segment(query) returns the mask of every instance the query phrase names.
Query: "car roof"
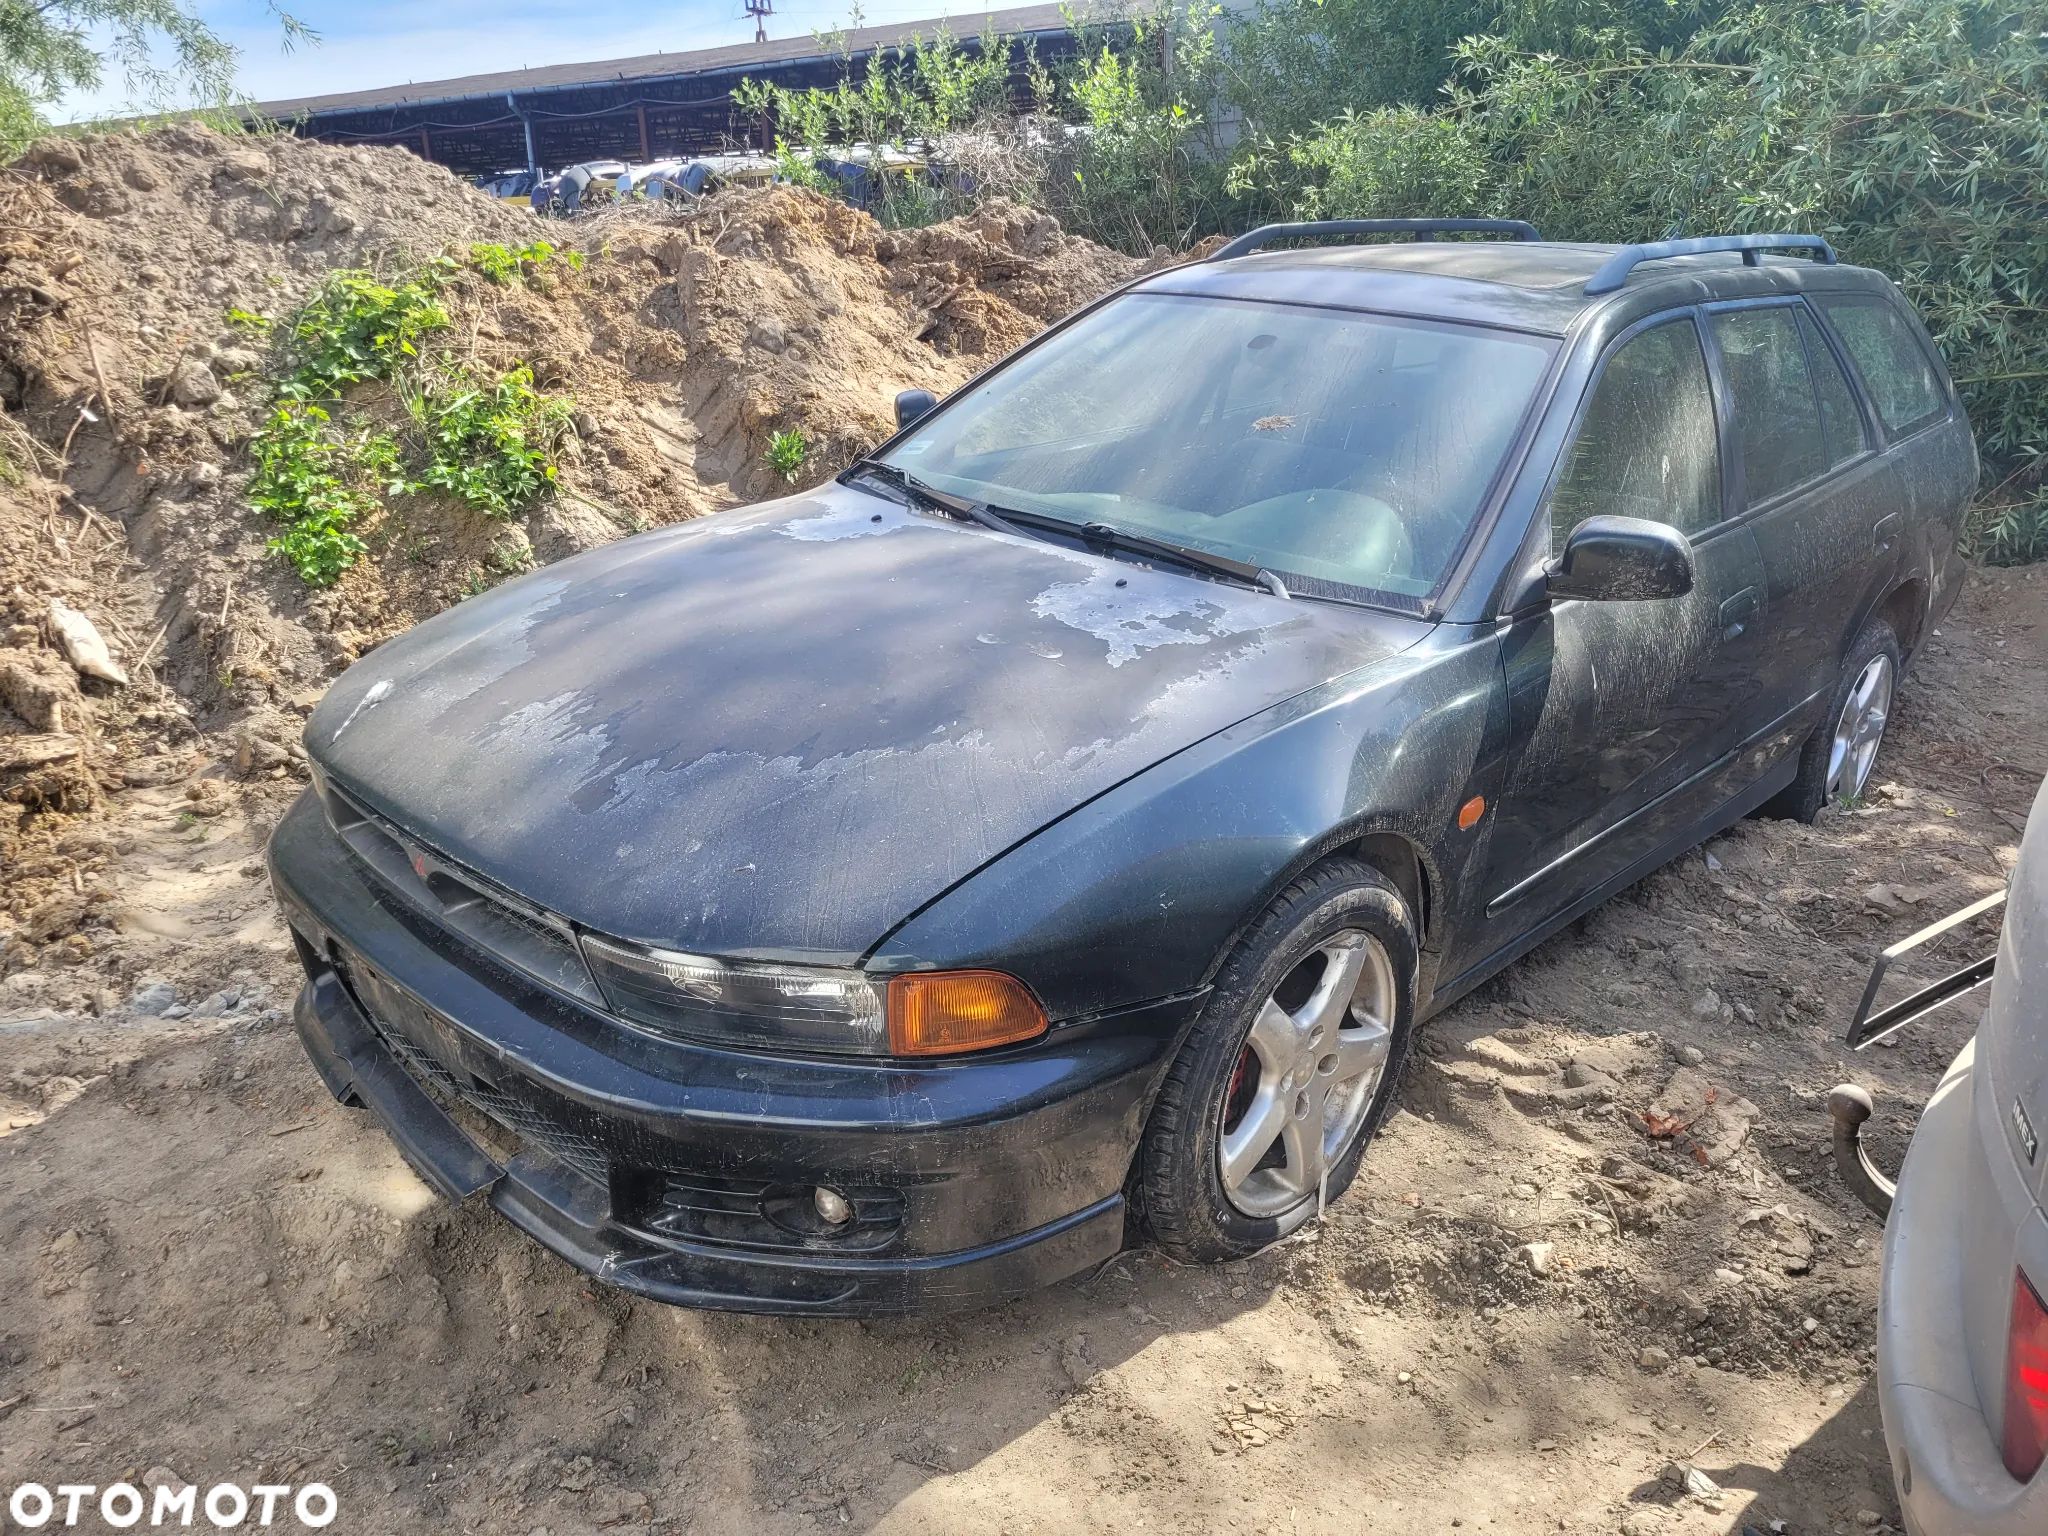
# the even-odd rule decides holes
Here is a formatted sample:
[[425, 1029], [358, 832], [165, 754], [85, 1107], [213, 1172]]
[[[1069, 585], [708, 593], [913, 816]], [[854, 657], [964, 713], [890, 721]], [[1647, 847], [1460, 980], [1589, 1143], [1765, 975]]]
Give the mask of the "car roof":
[[1667, 290], [1672, 304], [1818, 287], [1865, 288], [1882, 279], [1869, 269], [1816, 263], [1802, 257], [1763, 256], [1753, 268], [1735, 251], [1669, 257], [1642, 263], [1613, 291], [1589, 296], [1585, 285], [1610, 258], [1630, 247], [1614, 244], [1512, 241], [1415, 241], [1264, 250], [1228, 260], [1190, 263], [1155, 274], [1134, 285], [1134, 291], [1255, 299], [1359, 309], [1495, 324], [1561, 336], [1585, 310], [1649, 288]]

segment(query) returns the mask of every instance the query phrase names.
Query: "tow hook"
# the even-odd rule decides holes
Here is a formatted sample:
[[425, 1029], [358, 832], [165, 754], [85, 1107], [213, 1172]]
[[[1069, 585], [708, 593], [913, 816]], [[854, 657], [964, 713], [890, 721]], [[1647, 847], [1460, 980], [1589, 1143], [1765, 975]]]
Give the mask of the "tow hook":
[[1881, 1219], [1888, 1217], [1895, 1193], [1895, 1182], [1882, 1174], [1870, 1158], [1861, 1141], [1861, 1128], [1874, 1112], [1874, 1103], [1868, 1091], [1854, 1084], [1842, 1084], [1830, 1090], [1826, 1101], [1832, 1121], [1832, 1152], [1838, 1176], [1862, 1202]]

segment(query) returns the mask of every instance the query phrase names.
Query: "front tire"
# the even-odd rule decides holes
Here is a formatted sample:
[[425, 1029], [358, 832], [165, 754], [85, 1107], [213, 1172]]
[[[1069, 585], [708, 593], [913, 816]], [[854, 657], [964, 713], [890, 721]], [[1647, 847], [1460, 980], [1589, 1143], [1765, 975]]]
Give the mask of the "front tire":
[[1356, 860], [1334, 859], [1305, 872], [1274, 899], [1240, 939], [1168, 1076], [1146, 1126], [1132, 1180], [1141, 1226], [1168, 1256], [1192, 1264], [1243, 1257], [1289, 1234], [1350, 1187], [1367, 1143], [1387, 1113], [1412, 1030], [1417, 943], [1413, 918], [1398, 891], [1380, 872]]
[[1796, 776], [1791, 784], [1766, 806], [1766, 812], [1811, 825], [1827, 805], [1858, 801], [1869, 784], [1890, 715], [1902, 662], [1902, 648], [1889, 622], [1874, 617], [1866, 624], [1846, 658], [1826, 716], [1803, 747]]

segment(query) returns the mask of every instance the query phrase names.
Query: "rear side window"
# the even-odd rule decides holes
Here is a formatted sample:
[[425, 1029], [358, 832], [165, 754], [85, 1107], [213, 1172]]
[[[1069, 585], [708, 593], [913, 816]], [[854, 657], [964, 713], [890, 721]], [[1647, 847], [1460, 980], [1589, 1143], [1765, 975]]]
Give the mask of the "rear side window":
[[1670, 524], [1691, 535], [1721, 521], [1720, 467], [1712, 397], [1698, 335], [1690, 317], [1656, 325], [1625, 342], [1606, 362], [1550, 501], [1553, 550], [1561, 549], [1569, 532], [1588, 517], [1605, 514], [1632, 516]]
[[1798, 323], [1815, 374], [1821, 422], [1826, 436], [1830, 465], [1840, 464], [1860, 454], [1868, 445], [1862, 414], [1842, 368], [1816, 323], [1802, 311]]
[[1904, 434], [1947, 413], [1947, 401], [1940, 380], [1913, 326], [1894, 304], [1881, 297], [1836, 295], [1818, 300], [1860, 373], [1879, 416], [1891, 434]]
[[1741, 451], [1747, 502], [1754, 505], [1822, 473], [1829, 463], [1796, 309], [1785, 306], [1718, 312], [1711, 317], [1732, 395], [1734, 424]]

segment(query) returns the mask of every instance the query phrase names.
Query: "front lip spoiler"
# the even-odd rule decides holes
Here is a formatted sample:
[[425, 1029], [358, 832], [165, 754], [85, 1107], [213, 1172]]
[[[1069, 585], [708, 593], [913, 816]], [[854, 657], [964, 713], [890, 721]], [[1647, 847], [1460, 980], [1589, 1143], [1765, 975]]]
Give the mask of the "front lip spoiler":
[[341, 1104], [369, 1109], [407, 1162], [435, 1191], [458, 1203], [482, 1194], [498, 1213], [572, 1265], [597, 1279], [665, 1303], [737, 1311], [855, 1316], [983, 1306], [1039, 1289], [1113, 1255], [1123, 1244], [1126, 1204], [1121, 1192], [1040, 1228], [961, 1252], [894, 1260], [750, 1254], [679, 1240], [658, 1244], [610, 1220], [598, 1191], [586, 1178], [530, 1148], [499, 1164], [401, 1068], [332, 969], [323, 968], [302, 988], [293, 1015], [303, 1046], [327, 1088]]

